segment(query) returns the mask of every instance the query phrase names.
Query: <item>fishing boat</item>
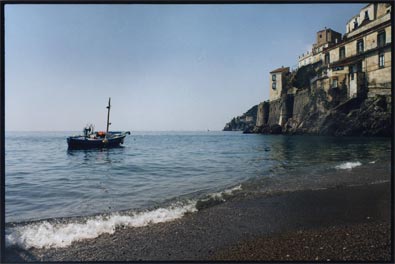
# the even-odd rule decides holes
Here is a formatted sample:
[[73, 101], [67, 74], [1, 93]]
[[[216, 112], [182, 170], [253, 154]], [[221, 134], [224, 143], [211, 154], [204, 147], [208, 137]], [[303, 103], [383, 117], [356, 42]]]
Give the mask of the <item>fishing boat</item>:
[[87, 125], [83, 130], [83, 135], [73, 136], [67, 138], [68, 148], [71, 149], [80, 149], [103, 148], [107, 148], [118, 147], [124, 143], [124, 139], [126, 135], [130, 135], [129, 131], [124, 132], [120, 131], [109, 131], [109, 126], [112, 124], [109, 122], [111, 103], [111, 98], [109, 98], [107, 109], [108, 109], [107, 122], [106, 131], [100, 131], [94, 132], [94, 125]]

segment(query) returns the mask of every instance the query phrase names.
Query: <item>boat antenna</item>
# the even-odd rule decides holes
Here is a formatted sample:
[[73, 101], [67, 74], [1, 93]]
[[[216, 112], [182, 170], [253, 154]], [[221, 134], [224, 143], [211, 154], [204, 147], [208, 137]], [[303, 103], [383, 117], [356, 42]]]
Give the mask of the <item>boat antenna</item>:
[[111, 103], [110, 105], [111, 99], [111, 97], [110, 97], [108, 102], [108, 106], [106, 108], [108, 109], [107, 122], [106, 134], [105, 137], [107, 138], [108, 133], [109, 131], [109, 127], [111, 124], [109, 121], [110, 113]]

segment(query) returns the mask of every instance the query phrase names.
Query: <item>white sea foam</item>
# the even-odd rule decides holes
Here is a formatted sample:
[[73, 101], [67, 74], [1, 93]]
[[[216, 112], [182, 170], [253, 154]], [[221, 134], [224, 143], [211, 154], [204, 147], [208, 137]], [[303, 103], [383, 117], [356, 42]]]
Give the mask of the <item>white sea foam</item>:
[[[106, 216], [102, 216], [90, 217], [83, 221], [78, 222], [60, 223], [52, 223], [48, 221], [42, 221], [34, 223], [12, 227], [6, 229], [6, 246], [16, 245], [25, 249], [33, 248], [57, 248], [70, 246], [72, 242], [95, 238], [103, 234], [113, 234], [117, 227], [140, 227], [158, 223], [171, 221], [183, 217], [186, 213], [195, 212], [197, 211], [196, 205], [198, 201], [191, 201], [184, 205], [178, 203], [166, 208], [159, 208], [154, 210], [131, 214], [131, 215], [116, 213]], [[225, 201], [224, 196], [233, 194], [233, 193], [242, 189], [241, 185], [216, 193], [209, 195], [209, 198]]]
[[362, 163], [358, 161], [356, 162], [346, 162], [339, 165], [334, 168], [338, 169], [352, 169], [356, 167], [363, 165], [362, 164]]
[[389, 180], [376, 180], [378, 181], [374, 181], [370, 184], [378, 184], [387, 183], [391, 181]]
[[239, 191], [243, 189], [242, 188], [241, 184], [239, 185], [234, 187], [230, 189], [224, 191], [224, 193], [229, 195], [235, 192], [235, 191]]
[[225, 201], [224, 195], [232, 195], [234, 192], [242, 190], [242, 186], [240, 185], [234, 187], [233, 188], [227, 189], [223, 191], [215, 193], [212, 193], [209, 198], [213, 198], [219, 200]]
[[37, 248], [66, 247], [71, 245], [75, 241], [95, 238], [102, 234], [113, 234], [117, 227], [140, 227], [152, 224], [171, 221], [180, 218], [189, 212], [193, 212], [197, 211], [196, 206], [196, 201], [192, 201], [185, 205], [174, 205], [167, 208], [161, 208], [150, 211], [138, 213], [131, 215], [123, 215], [116, 213], [109, 216], [102, 216], [92, 217], [81, 223], [51, 223], [47, 221], [39, 222], [21, 226], [12, 227], [6, 229], [6, 246], [18, 245], [23, 248], [27, 249], [32, 247]]
[[376, 163], [376, 159], [375, 161], [368, 162], [371, 164], [375, 164]]

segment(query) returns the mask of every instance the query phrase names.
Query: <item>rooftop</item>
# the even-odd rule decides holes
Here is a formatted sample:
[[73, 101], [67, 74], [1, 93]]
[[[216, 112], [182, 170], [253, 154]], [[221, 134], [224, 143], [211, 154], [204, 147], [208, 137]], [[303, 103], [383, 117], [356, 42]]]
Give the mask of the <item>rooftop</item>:
[[287, 67], [283, 67], [276, 69], [270, 72], [271, 73], [276, 73], [285, 72], [289, 72], [289, 69], [291, 68]]

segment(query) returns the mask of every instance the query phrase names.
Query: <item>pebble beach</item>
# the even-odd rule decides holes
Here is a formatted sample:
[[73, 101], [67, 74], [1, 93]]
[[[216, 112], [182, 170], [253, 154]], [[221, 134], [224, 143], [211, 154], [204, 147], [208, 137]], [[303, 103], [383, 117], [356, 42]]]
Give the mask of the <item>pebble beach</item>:
[[79, 241], [66, 248], [32, 249], [28, 250], [15, 247], [6, 248], [6, 262], [51, 261], [177, 261], [203, 260], [212, 261], [291, 261], [391, 261], [391, 190], [389, 182], [385, 183], [347, 187], [279, 193], [270, 195], [238, 196], [217, 205], [202, 209], [195, 213], [191, 213], [173, 221], [135, 228], [118, 228], [114, 234], [104, 234], [94, 239]]

